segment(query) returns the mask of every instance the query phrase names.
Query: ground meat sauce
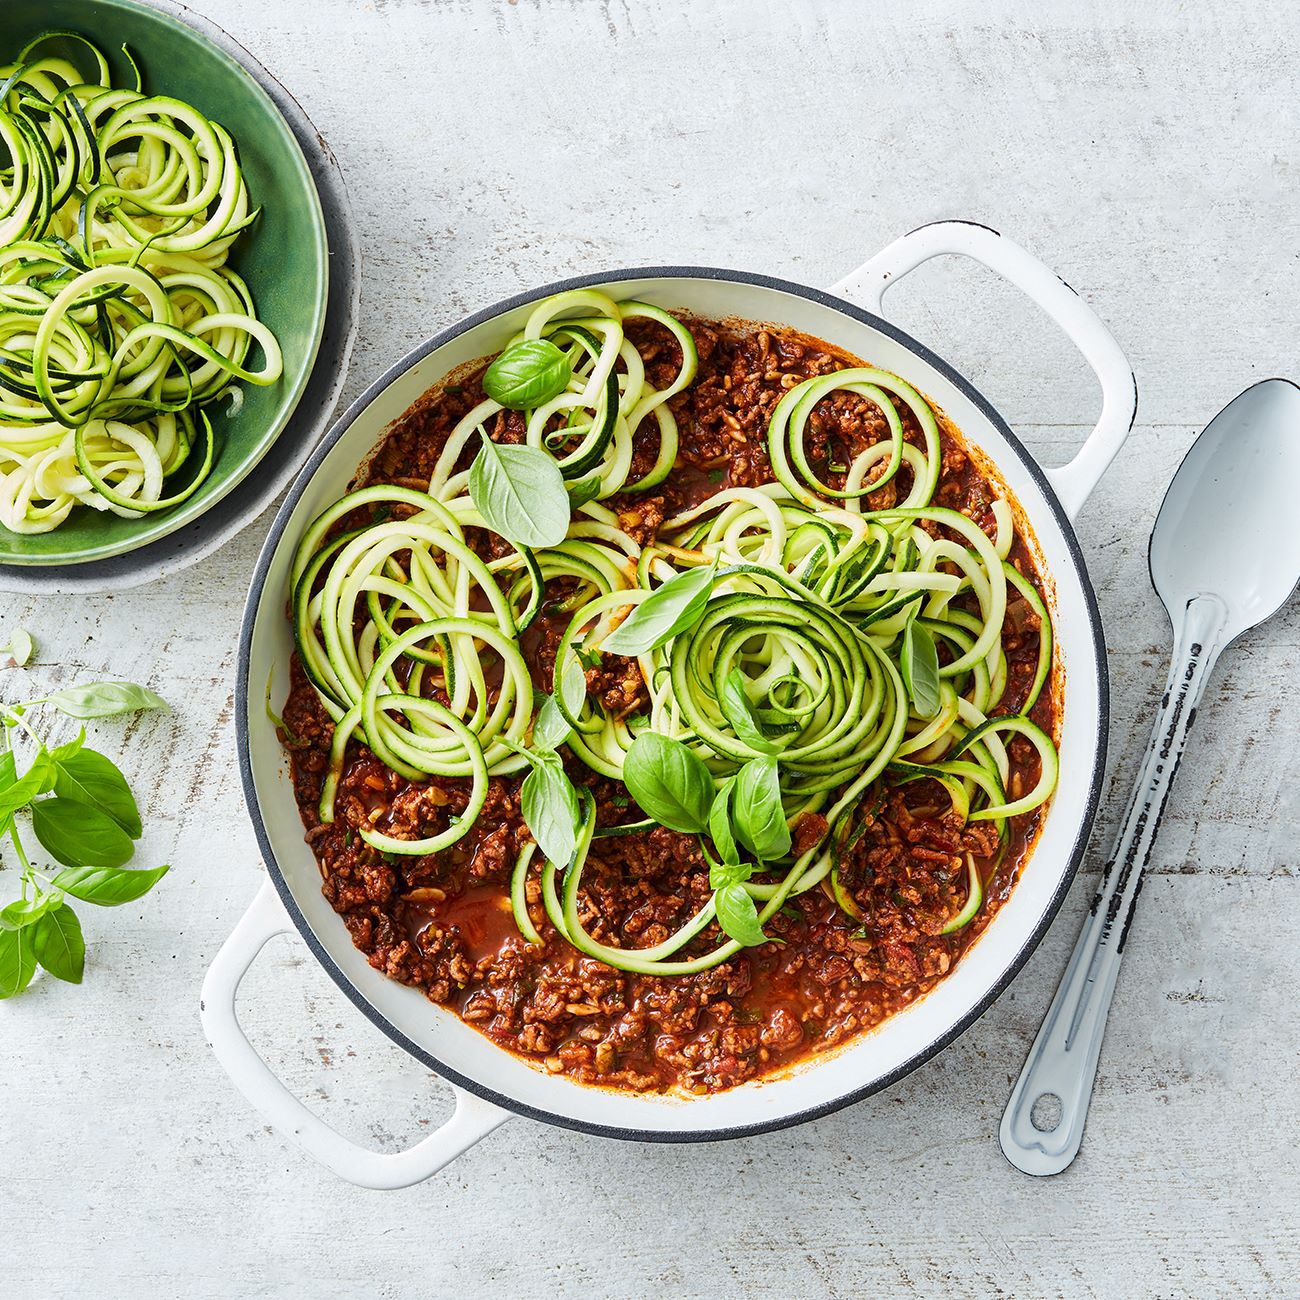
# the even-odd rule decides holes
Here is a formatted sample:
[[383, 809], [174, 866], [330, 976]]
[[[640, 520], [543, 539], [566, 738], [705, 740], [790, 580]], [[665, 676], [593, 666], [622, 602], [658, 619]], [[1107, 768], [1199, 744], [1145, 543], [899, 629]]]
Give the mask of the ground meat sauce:
[[[668, 977], [623, 973], [578, 952], [557, 936], [543, 912], [535, 873], [530, 879], [529, 909], [545, 943], [528, 945], [512, 921], [509, 874], [528, 833], [520, 814], [519, 777], [495, 778], [474, 829], [446, 851], [423, 857], [384, 857], [354, 833], [363, 824], [402, 838], [435, 834], [466, 806], [466, 787], [453, 778], [414, 783], [396, 775], [354, 740], [349, 749], [332, 824], [320, 824], [317, 807], [333, 727], [296, 660], [284, 720], [298, 804], [323, 876], [323, 892], [373, 967], [453, 1009], [500, 1046], [584, 1083], [641, 1091], [716, 1092], [842, 1044], [920, 998], [951, 970], [1008, 895], [1037, 830], [1038, 812], [1011, 821], [1009, 851], [998, 861], [996, 832], [986, 824], [961, 825], [937, 783], [922, 781], [870, 794], [868, 828], [848, 854], [840, 875], [866, 920], [852, 920], [820, 888], [796, 897], [766, 927], [778, 939], [694, 976]], [[781, 329], [687, 320], [700, 352], [698, 378], [671, 402], [682, 435], [677, 467], [661, 490], [615, 500], [622, 527], [642, 544], [666, 518], [728, 485], [757, 485], [772, 480], [764, 439], [768, 418], [783, 392], [811, 376], [861, 363], [822, 343]], [[595, 841], [580, 896], [583, 921], [595, 939], [629, 948], [656, 945], [686, 921], [709, 897], [708, 871], [695, 838], [662, 829]], [[402, 419], [367, 467], [366, 480], [424, 488], [450, 429], [483, 396], [476, 372], [427, 396]], [[888, 434], [880, 411], [854, 394], [837, 393], [821, 402], [809, 421], [807, 439], [813, 464], [835, 465]], [[959, 509], [993, 535], [990, 503], [1000, 494], [942, 419], [943, 470], [936, 503]], [[1024, 601], [1012, 598], [1005, 634], [1010, 679], [1002, 711], [1022, 703], [1034, 677], [1039, 647], [1037, 619]], [[616, 714], [634, 713], [646, 698], [636, 662], [611, 656], [587, 674], [588, 690]], [[682, 363], [678, 346], [664, 328], [646, 321], [629, 331], [656, 386], [667, 386]], [[600, 827], [639, 819], [625, 789], [568, 759], [569, 776], [593, 790]], [[538, 618], [521, 641], [538, 689], [548, 690], [562, 618]], [[940, 933], [966, 900], [966, 854], [973, 854], [986, 875], [984, 907], [959, 933]], [[1009, 798], [1024, 794], [1038, 779], [1038, 757], [1027, 741], [1011, 738]], [[822, 818], [807, 814], [794, 829], [796, 852], [811, 845], [826, 827]], [[1054, 737], [1055, 690], [1046, 689], [1030, 716]], [[498, 415], [494, 438], [521, 442], [523, 418], [508, 410]], [[1011, 561], [1042, 590], [1030, 553], [1018, 535]], [[654, 461], [656, 438], [637, 438], [634, 479]], [[907, 470], [867, 501], [872, 509], [893, 505]], [[720, 942], [712, 924], [679, 955], [702, 953]], [[471, 531], [472, 543], [489, 555], [497, 539]], [[901, 407], [907, 438], [921, 442], [910, 413]]]

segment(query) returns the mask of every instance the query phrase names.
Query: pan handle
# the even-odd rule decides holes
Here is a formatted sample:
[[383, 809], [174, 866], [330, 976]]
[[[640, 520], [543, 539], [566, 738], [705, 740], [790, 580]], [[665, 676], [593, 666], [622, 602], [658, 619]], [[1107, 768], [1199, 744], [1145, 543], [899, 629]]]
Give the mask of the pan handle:
[[1069, 464], [1044, 471], [1068, 517], [1072, 522], [1130, 433], [1136, 415], [1137, 401], [1136, 378], [1114, 338], [1086, 301], [1029, 252], [992, 229], [974, 222], [949, 220], [925, 225], [903, 236], [830, 288], [831, 292], [863, 306], [867, 310], [883, 316], [882, 301], [885, 291], [896, 281], [936, 256], [962, 253], [992, 270], [1026, 293], [1062, 328], [1094, 370], [1102, 389], [1102, 409], [1097, 424]]
[[275, 936], [294, 929], [271, 884], [267, 880], [215, 958], [204, 981], [200, 1006], [202, 1023], [210, 1046], [236, 1086], [275, 1128], [335, 1174], [356, 1185], [378, 1190], [395, 1190], [429, 1178], [508, 1119], [511, 1113], [451, 1084], [457, 1103], [452, 1117], [435, 1132], [406, 1151], [387, 1155], [359, 1146], [326, 1124], [286, 1088], [248, 1041], [236, 1017], [235, 1000], [240, 983], [265, 944]]

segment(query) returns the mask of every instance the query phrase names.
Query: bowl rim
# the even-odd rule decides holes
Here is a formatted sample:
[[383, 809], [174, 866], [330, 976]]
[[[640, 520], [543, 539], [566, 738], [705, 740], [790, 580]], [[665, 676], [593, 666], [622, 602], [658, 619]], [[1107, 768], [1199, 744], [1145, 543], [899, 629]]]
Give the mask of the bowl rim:
[[[573, 1131], [622, 1140], [658, 1143], [694, 1143], [720, 1141], [778, 1131], [832, 1114], [892, 1086], [945, 1049], [983, 1016], [1025, 966], [1056, 918], [1082, 863], [1100, 801], [1108, 749], [1110, 686], [1100, 611], [1076, 532], [1042, 467], [988, 400], [949, 363], [894, 324], [833, 293], [766, 274], [706, 266], [666, 265], [615, 269], [569, 277], [510, 296], [474, 312], [418, 344], [375, 379], [335, 421], [303, 467], [278, 510], [256, 561], [241, 619], [235, 686], [235, 718], [238, 759], [246, 806], [268, 874], [289, 917], [313, 955], [348, 999], [388, 1038], [444, 1080], [512, 1113]], [[886, 1074], [805, 1108], [751, 1122], [701, 1129], [650, 1128], [594, 1122], [521, 1102], [440, 1059], [415, 1042], [352, 982], [314, 933], [280, 864], [263, 816], [252, 763], [250, 733], [252, 647], [269, 571], [282, 547], [290, 543], [285, 530], [298, 503], [332, 451], [366, 409], [391, 385], [432, 353], [477, 326], [552, 294], [610, 283], [657, 279], [702, 279], [748, 284], [807, 299], [885, 334], [937, 370], [967, 398], [993, 426], [1035, 482], [1058, 527], [1075, 576], [1091, 636], [1089, 647], [1098, 690], [1092, 768], [1087, 778], [1084, 805], [1060, 879], [1031, 932], [986, 993], [942, 1033]]]
[[[118, 540], [83, 546], [69, 552], [34, 555], [12, 552], [6, 539], [22, 536], [0, 526], [0, 566], [22, 569], [72, 569], [126, 555], [163, 540], [200, 519], [245, 481], [285, 432], [308, 387], [324, 339], [331, 277], [329, 240], [323, 206], [311, 165], [291, 122], [262, 81], [262, 77], [275, 81], [261, 63], [216, 25], [177, 0], [95, 0], [98, 6], [142, 14], [191, 39], [211, 58], [228, 68], [269, 115], [291, 160], [297, 181], [307, 196], [307, 203], [294, 214], [308, 234], [320, 272], [316, 279], [310, 326], [310, 343], [301, 368], [281, 394], [276, 414], [252, 448], [209, 494], [202, 493], [170, 510], [146, 514], [130, 523], [140, 526], [129, 535]], [[59, 537], [58, 528], [45, 536]]]

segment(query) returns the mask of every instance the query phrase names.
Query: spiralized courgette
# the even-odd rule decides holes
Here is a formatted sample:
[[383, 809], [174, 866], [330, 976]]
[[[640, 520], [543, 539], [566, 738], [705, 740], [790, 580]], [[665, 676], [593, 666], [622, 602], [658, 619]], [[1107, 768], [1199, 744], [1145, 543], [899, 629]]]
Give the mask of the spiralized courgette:
[[[0, 74], [0, 243], [0, 525], [19, 533], [49, 532], [64, 522], [78, 503], [131, 518], [177, 505], [198, 490], [215, 460], [214, 435], [205, 410], [237, 381], [269, 386], [282, 376], [282, 355], [273, 332], [257, 319], [249, 288], [227, 263], [233, 243], [256, 219], [233, 139], [221, 126], [177, 98], [144, 94], [140, 85], [113, 87], [107, 61], [94, 44], [73, 32], [50, 32], [33, 41]], [[181, 487], [168, 481], [185, 466]]]
[[[702, 503], [664, 522], [648, 546], [633, 540], [605, 500], [661, 483], [676, 461], [677, 427], [667, 400], [692, 382], [697, 358], [690, 331], [660, 309], [579, 289], [537, 306], [519, 338], [552, 340], [573, 363], [568, 386], [523, 416], [528, 444], [551, 452], [568, 482], [598, 475], [597, 498], [575, 507], [565, 540], [540, 550], [516, 547], [485, 561], [465, 533], [482, 527], [462, 464], [503, 408], [489, 399], [472, 408], [450, 434], [425, 491], [381, 484], [351, 493], [313, 521], [296, 551], [291, 594], [299, 657], [337, 729], [320, 815], [329, 821], [350, 738], [362, 740], [389, 766], [406, 777], [472, 777], [470, 809], [438, 842], [470, 830], [486, 776], [523, 772], [535, 745], [536, 703], [519, 641], [556, 579], [568, 579], [558, 613], [567, 617], [555, 658], [553, 707], [563, 715], [568, 750], [595, 773], [618, 780], [637, 737], [648, 730], [684, 743], [722, 786], [755, 759], [774, 759], [787, 825], [812, 812], [825, 818], [826, 832], [803, 851], [760, 863], [743, 883], [763, 924], [791, 898], [821, 884], [852, 916], [861, 916], [834, 870], [889, 785], [931, 778], [961, 822], [989, 821], [1005, 844], [1009, 820], [1045, 804], [1057, 781], [1055, 743], [1028, 716], [1050, 678], [1051, 619], [1033, 584], [1009, 562], [1015, 523], [1007, 501], [992, 504], [993, 537], [969, 517], [935, 502], [942, 448], [936, 418], [925, 398], [896, 376], [865, 366], [816, 377], [791, 387], [770, 418], [767, 444], [777, 481], [759, 487], [721, 486]], [[597, 940], [585, 927], [579, 901], [584, 865], [601, 842], [589, 793], [581, 787], [582, 819], [570, 861], [548, 861], [527, 843], [512, 877], [511, 901], [522, 935], [539, 942], [538, 920], [528, 910], [530, 872], [539, 872], [542, 907], [557, 933], [582, 952], [625, 970], [664, 975], [690, 974], [728, 959], [742, 944], [726, 937], [705, 953], [682, 954], [714, 918], [717, 895], [653, 949], [622, 949]], [[704, 569], [707, 589], [699, 611], [673, 634], [637, 656], [649, 703], [631, 714], [613, 713], [585, 690], [584, 669], [601, 658], [606, 639], [669, 582]], [[804, 436], [816, 403], [843, 390], [877, 406], [885, 435], [839, 469], [840, 487], [817, 479]], [[681, 370], [667, 387], [655, 390], [623, 326], [645, 317], [669, 329], [682, 351]], [[1029, 691], [1007, 709], [1008, 664], [1002, 641], [1012, 605], [1015, 625], [1037, 624], [1040, 659]], [[1031, 790], [1009, 790], [1008, 740], [1026, 739], [1039, 753], [1040, 778]], [[631, 475], [633, 435], [652, 418], [660, 441], [652, 469]], [[979, 870], [969, 854], [967, 898], [948, 929], [969, 924], [983, 904]], [[886, 508], [868, 509], [868, 499], [901, 473], [908, 489]], [[369, 838], [387, 852], [425, 854], [430, 842]], [[900, 404], [908, 409], [921, 437], [907, 441]]]

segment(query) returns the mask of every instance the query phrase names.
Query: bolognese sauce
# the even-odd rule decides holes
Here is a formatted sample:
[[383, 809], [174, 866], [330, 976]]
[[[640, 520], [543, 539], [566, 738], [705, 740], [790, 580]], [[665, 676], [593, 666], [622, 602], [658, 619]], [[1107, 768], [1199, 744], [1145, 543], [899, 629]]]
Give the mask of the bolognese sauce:
[[[413, 840], [465, 813], [472, 783], [464, 777], [409, 778], [380, 760], [360, 738], [349, 740], [335, 789], [332, 822], [319, 814], [336, 725], [296, 655], [282, 725], [307, 838], [321, 868], [323, 892], [372, 966], [454, 1011], [495, 1043], [546, 1070], [588, 1084], [639, 1091], [712, 1093], [781, 1070], [860, 1035], [919, 999], [954, 968], [1006, 899], [1031, 850], [1043, 809], [1010, 816], [1003, 827], [964, 816], [938, 777], [885, 771], [863, 794], [829, 879], [789, 898], [763, 923], [767, 939], [693, 973], [663, 975], [618, 969], [565, 941], [546, 910], [538, 874], [523, 879], [524, 899], [538, 942], [521, 933], [511, 902], [512, 872], [531, 835], [521, 808], [522, 773], [491, 776], [472, 827], [449, 847], [414, 857], [385, 852], [361, 837], [365, 827]], [[863, 364], [826, 344], [783, 328], [682, 317], [699, 355], [693, 383], [669, 399], [680, 437], [671, 473], [651, 490], [610, 498], [622, 530], [640, 547], [653, 544], [666, 523], [731, 487], [761, 488], [774, 480], [766, 433], [777, 404], [797, 384]], [[652, 825], [626, 834], [601, 834], [645, 820], [625, 785], [562, 751], [563, 768], [574, 786], [589, 792], [596, 828], [575, 907], [594, 940], [619, 949], [653, 949], [707, 905], [714, 891], [707, 843], [698, 835]], [[484, 399], [481, 367], [433, 390], [397, 423], [365, 469], [363, 482], [425, 489], [457, 424]], [[804, 433], [810, 458], [838, 485], [856, 451], [888, 435], [882, 409], [854, 392], [834, 391], [813, 408]], [[995, 504], [1007, 495], [954, 428], [939, 417], [941, 464], [933, 501], [996, 536]], [[1033, 603], [1010, 589], [1001, 639], [1006, 675], [999, 711], [1014, 714], [1034, 691], [1046, 631]], [[648, 687], [636, 658], [607, 654], [584, 665], [585, 691], [610, 716], [635, 719], [646, 708]], [[572, 579], [547, 582], [546, 601], [519, 640], [534, 688], [550, 693]], [[626, 330], [651, 382], [665, 388], [683, 363], [673, 334], [653, 321], [635, 321]], [[1040, 754], [1022, 735], [1006, 741], [1006, 799], [1012, 806], [1040, 781]], [[828, 833], [824, 809], [801, 812], [790, 827], [792, 855], [817, 845]], [[1020, 527], [1006, 560], [1041, 599], [1046, 585]], [[1056, 666], [1026, 714], [1049, 737], [1057, 735]], [[487, 432], [501, 446], [524, 442], [526, 421], [518, 410], [497, 411]], [[650, 430], [634, 429], [631, 478], [646, 474], [659, 452]], [[881, 512], [897, 505], [908, 481], [905, 472], [864, 498], [864, 509]], [[509, 544], [485, 529], [468, 528], [471, 545], [489, 562], [508, 552]], [[707, 952], [725, 938], [713, 919], [688, 941], [681, 956]], [[972, 900], [972, 873], [978, 876], [979, 908], [959, 929], [952, 924]], [[916, 417], [902, 407], [903, 440], [921, 444]], [[339, 534], [369, 517], [340, 519]], [[468, 469], [472, 445], [456, 465]]]

